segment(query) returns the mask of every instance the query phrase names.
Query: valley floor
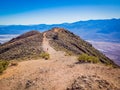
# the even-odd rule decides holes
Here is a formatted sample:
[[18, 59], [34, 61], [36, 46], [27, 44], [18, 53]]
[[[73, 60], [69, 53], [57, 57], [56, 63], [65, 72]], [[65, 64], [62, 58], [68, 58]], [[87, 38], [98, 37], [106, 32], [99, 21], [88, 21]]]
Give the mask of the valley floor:
[[120, 66], [120, 43], [104, 42], [91, 41], [87, 41], [89, 42], [97, 49], [103, 53], [108, 57], [113, 60], [116, 64]]

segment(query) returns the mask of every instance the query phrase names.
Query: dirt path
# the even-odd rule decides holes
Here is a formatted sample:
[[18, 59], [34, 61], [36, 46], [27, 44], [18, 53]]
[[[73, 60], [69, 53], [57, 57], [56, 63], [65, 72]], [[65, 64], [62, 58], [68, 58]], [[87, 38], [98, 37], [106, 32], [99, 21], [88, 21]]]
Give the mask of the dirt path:
[[[9, 67], [1, 76], [0, 74], [0, 90], [66, 90], [68, 87], [69, 89], [67, 90], [71, 90], [73, 89], [70, 89], [78, 77], [80, 77], [80, 81], [78, 81], [76, 82], [83, 86], [76, 85], [72, 87], [74, 88], [82, 88], [80, 87], [85, 88], [81, 90], [95, 90], [95, 88], [99, 88], [96, 90], [107, 90], [107, 88], [112, 90], [120, 90], [120, 85], [119, 87], [120, 79], [120, 69], [116, 69], [99, 64], [77, 64], [76, 61], [77, 63], [76, 57], [72, 56], [65, 56], [63, 52], [59, 51], [55, 51], [49, 44], [49, 40], [46, 38], [46, 34], [44, 32], [43, 47], [44, 51], [48, 52], [50, 55], [50, 60], [42, 60], [44, 59], [26, 61], [20, 62], [19, 61], [18, 66]], [[101, 86], [98, 87], [99, 83]], [[93, 86], [92, 83], [95, 83]], [[78, 90], [79, 89], [75, 89], [73, 90]], [[48, 51], [47, 49], [48, 47]]]
[[50, 56], [50, 57], [52, 60], [62, 58], [60, 57], [64, 57], [65, 53], [66, 52], [58, 51], [57, 51], [54, 49], [49, 45], [49, 41], [46, 37], [46, 33], [44, 33], [43, 36], [44, 37], [43, 40], [43, 50], [51, 55]]
[[52, 47], [50, 47], [48, 39], [46, 37], [46, 33], [44, 33], [43, 36], [44, 37], [43, 40], [43, 49], [44, 51], [49, 53], [52, 59], [54, 56], [53, 55], [57, 53]]

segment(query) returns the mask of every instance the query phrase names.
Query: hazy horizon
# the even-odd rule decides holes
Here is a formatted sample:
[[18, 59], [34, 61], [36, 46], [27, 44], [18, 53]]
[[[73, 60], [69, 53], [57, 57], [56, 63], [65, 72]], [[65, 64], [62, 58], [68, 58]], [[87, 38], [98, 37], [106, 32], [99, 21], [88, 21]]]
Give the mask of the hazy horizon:
[[107, 18], [95, 19], [90, 19], [82, 20], [78, 20], [71, 22], [67, 22], [55, 23], [48, 24], [44, 23], [40, 23], [34, 24], [35, 23], [31, 24], [0, 24], [0, 26], [5, 26], [18, 25], [23, 25], [27, 26], [34, 25], [43, 25], [41, 24], [45, 25], [43, 24], [48, 25], [61, 24], [65, 24], [65, 23], [69, 24], [78, 22], [82, 22], [83, 21], [84, 22], [92, 20], [96, 21], [97, 20], [109, 20], [116, 19], [120, 19], [120, 18], [116, 18], [112, 17], [114, 18]]

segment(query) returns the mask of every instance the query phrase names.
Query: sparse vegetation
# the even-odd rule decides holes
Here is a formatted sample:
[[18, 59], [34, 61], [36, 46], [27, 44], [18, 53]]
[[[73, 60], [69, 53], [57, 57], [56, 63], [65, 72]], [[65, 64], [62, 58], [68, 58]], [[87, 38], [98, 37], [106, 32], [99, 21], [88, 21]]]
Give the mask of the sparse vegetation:
[[8, 68], [9, 62], [8, 61], [4, 61], [0, 60], [0, 73], [2, 73], [5, 69], [6, 71], [7, 66]]
[[99, 58], [94, 56], [90, 56], [86, 54], [83, 54], [78, 57], [78, 61], [84, 63], [84, 62], [89, 63], [98, 63], [99, 62]]
[[40, 54], [40, 57], [46, 60], [48, 60], [50, 57], [49, 53], [43, 52]]

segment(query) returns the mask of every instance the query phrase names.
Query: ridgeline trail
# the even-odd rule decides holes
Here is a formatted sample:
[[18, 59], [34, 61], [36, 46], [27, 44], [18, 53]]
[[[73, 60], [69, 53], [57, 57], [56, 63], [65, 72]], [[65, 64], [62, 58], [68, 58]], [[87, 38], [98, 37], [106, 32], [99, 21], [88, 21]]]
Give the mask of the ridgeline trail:
[[61, 51], [57, 51], [52, 47], [51, 47], [49, 43], [49, 39], [46, 38], [46, 33], [44, 33], [43, 36], [43, 42], [42, 46], [44, 51], [50, 54], [50, 59], [54, 60], [57, 59], [65, 58], [65, 52]]
[[[17, 66], [11, 66], [6, 70], [4, 72], [1, 76], [0, 74], [0, 90], [73, 90], [71, 89], [67, 89], [72, 87], [72, 85], [77, 78], [80, 77], [86, 80], [85, 82], [80, 82], [80, 86], [78, 85], [79, 89], [81, 87], [84, 89], [81, 90], [95, 90], [97, 87], [97, 90], [107, 90], [105, 89], [119, 90], [120, 88], [120, 69], [115, 69], [111, 67], [100, 64], [91, 64], [87, 63], [81, 64], [76, 64], [77, 60], [75, 56], [66, 56], [64, 51], [57, 51], [53, 48], [51, 47], [49, 43], [49, 39], [46, 38], [46, 33], [44, 33], [43, 36], [44, 36], [43, 40], [42, 45], [44, 51], [50, 54], [50, 60], [39, 59], [37, 60], [31, 60], [19, 62]], [[95, 79], [99, 81], [101, 81], [101, 83], [98, 83]], [[108, 83], [105, 84], [105, 81], [106, 82]], [[103, 84], [102, 82], [104, 82], [104, 85]], [[94, 84], [94, 85], [92, 84], [93, 82]]]

